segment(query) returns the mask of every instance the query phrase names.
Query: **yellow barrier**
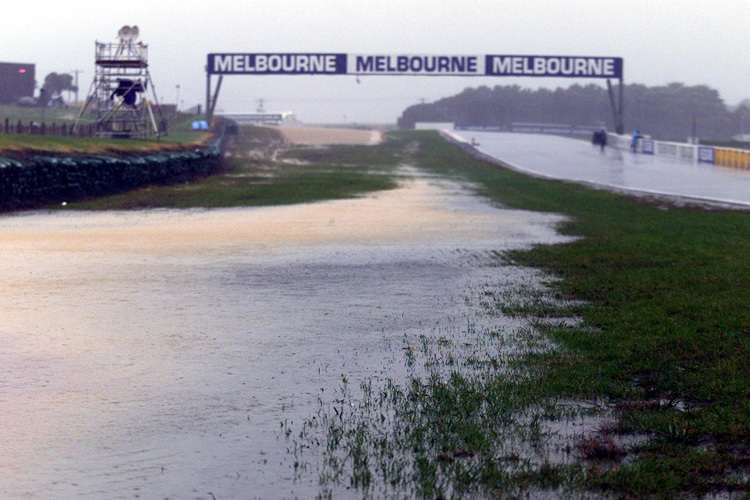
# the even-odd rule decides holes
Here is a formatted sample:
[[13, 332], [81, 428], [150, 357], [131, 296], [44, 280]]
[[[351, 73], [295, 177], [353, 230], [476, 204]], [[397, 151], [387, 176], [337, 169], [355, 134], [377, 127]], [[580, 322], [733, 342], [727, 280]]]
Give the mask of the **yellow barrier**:
[[725, 148], [714, 148], [714, 164], [738, 168], [750, 169], [750, 151]]

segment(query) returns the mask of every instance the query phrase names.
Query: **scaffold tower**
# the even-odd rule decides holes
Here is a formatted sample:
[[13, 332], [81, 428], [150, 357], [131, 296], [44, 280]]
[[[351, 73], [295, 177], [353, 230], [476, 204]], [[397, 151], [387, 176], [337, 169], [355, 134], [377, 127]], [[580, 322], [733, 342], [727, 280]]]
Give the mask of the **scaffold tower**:
[[160, 129], [155, 116], [153, 103], [158, 104], [155, 89], [149, 72], [148, 55], [148, 45], [138, 41], [139, 31], [137, 26], [125, 26], [118, 31], [118, 43], [104, 43], [96, 42], [95, 63], [95, 75], [84, 105], [79, 115], [76, 128], [88, 111], [94, 119], [94, 128], [96, 136], [114, 138], [145, 138], [160, 134]]

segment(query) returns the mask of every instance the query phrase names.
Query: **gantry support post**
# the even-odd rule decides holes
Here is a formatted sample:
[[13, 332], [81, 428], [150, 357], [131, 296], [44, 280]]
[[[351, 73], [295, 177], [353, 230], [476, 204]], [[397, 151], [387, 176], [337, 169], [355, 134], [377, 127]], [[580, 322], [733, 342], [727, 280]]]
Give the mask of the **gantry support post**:
[[621, 76], [619, 80], [618, 97], [618, 102], [616, 105], [613, 88], [610, 79], [607, 79], [607, 85], [615, 129], [617, 134], [624, 134], [624, 128], [623, 107], [624, 103], [624, 84], [623, 79]]
[[223, 75], [219, 75], [218, 81], [213, 96], [211, 92], [212, 76], [208, 71], [206, 67], [207, 76], [206, 93], [206, 121], [210, 127], [213, 118], [219, 94], [223, 80]]
[[619, 101], [617, 123], [616, 130], [618, 134], [624, 134], [624, 77], [620, 75], [619, 84]]

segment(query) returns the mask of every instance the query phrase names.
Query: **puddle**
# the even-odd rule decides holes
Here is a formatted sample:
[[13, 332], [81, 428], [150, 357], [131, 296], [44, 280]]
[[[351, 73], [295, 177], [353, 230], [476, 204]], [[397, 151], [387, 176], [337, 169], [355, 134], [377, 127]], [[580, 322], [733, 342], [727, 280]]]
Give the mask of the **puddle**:
[[4, 449], [0, 462], [0, 496], [7, 498], [267, 498], [314, 497], [316, 484], [293, 483], [294, 474], [279, 427], [284, 421], [299, 422], [318, 408], [317, 397], [334, 392], [344, 372], [353, 379], [398, 374], [403, 338], [450, 328], [465, 321], [468, 307], [462, 297], [481, 284], [508, 278], [508, 268], [487, 266], [497, 251], [565, 240], [554, 232], [559, 216], [493, 208], [458, 185], [420, 178], [405, 182], [401, 188], [360, 199], [284, 207], [185, 211], [27, 213], [0, 218], [0, 258], [2, 262], [0, 345], [0, 436]]

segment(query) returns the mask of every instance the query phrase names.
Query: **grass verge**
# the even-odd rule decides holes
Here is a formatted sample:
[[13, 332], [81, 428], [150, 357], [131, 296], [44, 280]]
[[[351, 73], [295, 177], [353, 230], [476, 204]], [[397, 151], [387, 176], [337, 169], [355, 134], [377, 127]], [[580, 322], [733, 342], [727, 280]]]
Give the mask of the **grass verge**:
[[[552, 298], [569, 300], [568, 305], [549, 306], [550, 300], [522, 300], [509, 305], [502, 289], [485, 292], [487, 312], [521, 315], [556, 348], [530, 340], [521, 356], [504, 358], [492, 342], [478, 353], [443, 352], [451, 342], [428, 338], [421, 349], [405, 346], [406, 355], [428, 369], [405, 383], [391, 381], [376, 389], [366, 380], [356, 398], [348, 395], [345, 382], [339, 400], [348, 404], [322, 403], [318, 416], [305, 423], [291, 448], [301, 469], [308, 467], [304, 452], [320, 455], [323, 465], [319, 470], [322, 497], [331, 496], [341, 484], [359, 489], [364, 496], [446, 498], [554, 495], [568, 497], [664, 498], [718, 496], [745, 499], [750, 491], [750, 286], [750, 213], [673, 206], [560, 182], [535, 179], [474, 160], [432, 133], [410, 133], [414, 165], [432, 172], [473, 183], [483, 195], [504, 206], [569, 215], [562, 232], [583, 238], [571, 243], [513, 252], [507, 257], [517, 264], [539, 268], [561, 279], [551, 284]], [[563, 433], [555, 423], [592, 413], [600, 419], [594, 431], [556, 440]], [[477, 343], [507, 336], [510, 332], [486, 331], [477, 336]], [[582, 322], [540, 320], [576, 315]], [[322, 430], [325, 439], [309, 438]]]
[[[85, 155], [112, 155], [116, 156], [164, 151], [177, 151], [185, 148], [185, 144], [173, 142], [150, 140], [126, 140], [91, 138], [65, 137], [50, 137], [30, 135], [0, 135], [0, 157], [23, 159], [34, 156]], [[195, 139], [204, 140], [205, 136]]]
[[[180, 150], [190, 146], [205, 144], [210, 140], [210, 133], [191, 131], [191, 123], [196, 117], [181, 114], [177, 119], [171, 120], [168, 127], [168, 134], [160, 139], [134, 140], [48, 136], [22, 134], [16, 135], [7, 135], [0, 132], [0, 157], [23, 159], [33, 156], [56, 155], [121, 155]], [[0, 120], [9, 119], [13, 126], [20, 120], [27, 125], [29, 121], [72, 125], [76, 123], [79, 110], [75, 109], [57, 109], [25, 108], [0, 105]], [[83, 120], [82, 123], [87, 124], [92, 120]]]
[[[241, 127], [230, 148], [230, 156], [226, 160], [225, 172], [197, 182], [167, 186], [154, 186], [129, 193], [70, 204], [65, 208], [90, 210], [158, 208], [209, 208], [290, 204], [353, 197], [364, 193], [396, 187], [395, 168], [399, 161], [399, 141], [376, 149], [368, 146], [343, 146], [327, 148], [286, 148], [279, 135], [269, 128]], [[320, 155], [330, 160], [321, 163]]]

